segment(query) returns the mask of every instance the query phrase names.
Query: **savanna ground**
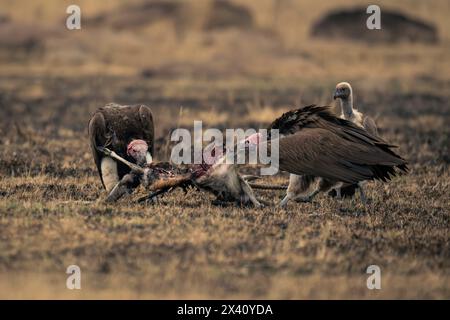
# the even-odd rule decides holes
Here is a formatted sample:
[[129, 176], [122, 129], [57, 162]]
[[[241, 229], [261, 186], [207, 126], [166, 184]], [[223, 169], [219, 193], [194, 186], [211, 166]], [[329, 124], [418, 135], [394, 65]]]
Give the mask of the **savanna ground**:
[[[439, 30], [440, 42], [436, 44], [364, 44], [347, 41], [325, 41], [311, 38], [308, 31], [312, 22], [332, 8], [367, 4], [363, 1], [233, 1], [251, 11], [253, 19], [250, 27], [205, 30], [201, 22], [208, 13], [208, 1], [196, 1], [179, 28], [172, 18], [163, 17], [142, 25], [131, 25], [116, 31], [106, 22], [95, 25], [84, 24], [81, 31], [65, 30], [65, 9], [71, 1], [11, 1], [1, 0], [0, 13], [10, 17], [15, 29], [38, 39], [37, 45], [21, 47], [19, 33], [1, 36], [0, 60], [0, 298], [277, 298], [450, 298], [450, 128], [450, 4], [446, 1], [378, 1], [381, 7], [395, 8], [433, 22]], [[310, 204], [290, 203], [286, 211], [271, 206], [261, 209], [212, 206], [212, 196], [204, 193], [177, 191], [164, 197], [155, 205], [140, 205], [135, 202], [144, 189], [112, 206], [102, 203], [103, 191], [88, 147], [87, 122], [96, 108], [112, 101], [125, 104], [144, 103], [153, 108], [158, 139], [156, 159], [167, 160], [169, 132], [179, 126], [192, 128], [193, 120], [204, 120], [204, 127], [233, 128], [261, 128], [290, 108], [311, 103], [331, 104], [334, 85], [343, 79], [353, 84], [358, 108], [377, 119], [382, 137], [399, 147], [398, 152], [410, 161], [411, 172], [386, 184], [372, 182], [366, 187], [370, 203], [364, 207], [357, 199], [337, 201], [321, 194]], [[103, 2], [79, 0], [84, 18], [88, 19], [105, 12], [120, 12], [121, 1]], [[66, 290], [66, 267], [72, 264], [80, 266], [82, 273], [82, 290]], [[366, 268], [374, 263], [382, 269], [382, 290], [368, 290]], [[283, 196], [282, 192], [259, 192], [264, 200], [276, 203]], [[285, 184], [288, 176], [281, 174], [266, 181]]]

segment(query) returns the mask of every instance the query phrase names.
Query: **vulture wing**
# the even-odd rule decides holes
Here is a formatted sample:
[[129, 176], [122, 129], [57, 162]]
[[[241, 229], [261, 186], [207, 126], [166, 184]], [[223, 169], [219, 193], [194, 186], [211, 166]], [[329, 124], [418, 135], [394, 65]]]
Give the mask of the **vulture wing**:
[[363, 125], [364, 129], [372, 135], [375, 136], [379, 136], [377, 126], [375, 122], [371, 117], [367, 116], [366, 116], [363, 121]]
[[388, 144], [378, 137], [372, 135], [363, 129], [346, 120], [334, 116], [328, 107], [310, 106], [289, 112], [273, 122], [269, 129], [280, 129], [279, 152], [280, 170], [300, 175], [312, 175], [336, 181], [340, 181], [348, 183], [356, 183], [363, 180], [380, 179], [384, 181], [389, 180], [391, 176], [396, 174], [396, 167], [403, 171], [407, 170], [406, 161], [390, 149], [394, 146]]
[[151, 154], [153, 158], [154, 156], [154, 128], [153, 115], [151, 110], [148, 106], [142, 105], [141, 105], [139, 109], [139, 115], [142, 127], [142, 137], [144, 141], [146, 141], [149, 147], [149, 151]]
[[108, 138], [107, 135], [107, 131], [105, 122], [105, 118], [101, 112], [96, 112], [89, 122], [88, 129], [89, 140], [91, 149], [97, 169], [103, 185], [105, 187], [102, 175], [101, 168], [101, 160], [103, 155], [98, 149], [97, 151], [97, 146], [106, 146]]

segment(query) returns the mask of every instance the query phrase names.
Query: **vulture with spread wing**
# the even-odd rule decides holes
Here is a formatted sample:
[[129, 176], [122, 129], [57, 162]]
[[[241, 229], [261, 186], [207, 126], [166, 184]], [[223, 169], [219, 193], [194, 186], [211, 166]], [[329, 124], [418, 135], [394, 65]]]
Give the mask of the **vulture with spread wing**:
[[151, 163], [154, 147], [154, 130], [153, 117], [151, 109], [144, 105], [127, 105], [109, 104], [104, 107], [97, 109], [89, 122], [89, 137], [92, 153], [103, 185], [109, 193], [114, 187], [126, 174], [130, 172], [130, 168], [124, 164], [102, 153], [99, 148], [105, 147], [113, 151], [124, 159], [141, 166], [147, 163]]
[[[364, 129], [347, 120], [336, 117], [331, 111], [330, 107], [323, 107], [313, 105], [287, 112], [273, 122], [268, 129], [279, 129], [279, 169], [297, 175], [304, 175], [323, 178], [318, 188], [307, 197], [311, 198], [321, 191], [326, 191], [344, 184], [356, 184], [362, 181], [375, 179], [383, 181], [387, 181], [402, 171], [407, 172], [407, 162], [392, 150], [395, 146], [389, 144], [378, 137], [371, 134]], [[295, 200], [298, 195], [298, 190], [288, 189], [287, 194], [280, 204], [284, 206], [291, 199]], [[248, 138], [249, 144], [257, 144], [264, 143], [259, 133]]]

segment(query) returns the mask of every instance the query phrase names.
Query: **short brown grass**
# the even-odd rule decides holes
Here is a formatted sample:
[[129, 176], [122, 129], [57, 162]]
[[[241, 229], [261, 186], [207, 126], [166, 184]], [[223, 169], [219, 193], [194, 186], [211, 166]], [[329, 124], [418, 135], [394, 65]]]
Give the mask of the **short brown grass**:
[[[79, 32], [59, 31], [58, 23], [63, 25], [67, 1], [8, 1], [1, 8], [18, 23], [42, 23], [57, 33], [47, 38], [45, 52], [27, 59], [0, 58], [0, 283], [0, 298], [364, 298], [450, 298], [450, 241], [449, 100], [450, 62], [448, 17], [450, 13], [447, 1], [397, 1], [394, 7], [436, 22], [443, 40], [436, 46], [411, 45], [371, 46], [349, 43], [327, 43], [308, 38], [309, 24], [331, 7], [364, 3], [354, 0], [331, 2], [305, 1], [285, 1], [279, 9], [277, 18], [273, 13], [274, 1], [235, 1], [251, 9], [256, 21], [256, 31], [224, 30], [206, 33], [193, 26], [184, 39], [178, 38], [170, 23], [161, 21], [136, 31], [113, 32], [107, 28], [86, 28]], [[388, 183], [368, 183], [367, 192], [370, 203], [364, 207], [358, 199], [336, 201], [322, 194], [311, 204], [289, 204], [287, 211], [269, 207], [262, 209], [212, 206], [210, 195], [191, 191], [186, 194], [179, 190], [159, 200], [158, 204], [145, 206], [135, 203], [142, 190], [112, 206], [99, 202], [104, 195], [89, 151], [86, 128], [90, 114], [98, 107], [110, 102], [149, 104], [154, 110], [158, 140], [156, 157], [162, 160], [167, 156], [167, 141], [170, 131], [179, 125], [191, 129], [194, 120], [204, 120], [205, 126], [261, 128], [290, 107], [312, 103], [329, 104], [335, 83], [343, 80], [352, 81], [360, 109], [376, 118], [384, 139], [400, 146], [398, 151], [410, 161], [411, 172]], [[120, 1], [97, 2], [79, 1], [86, 17], [118, 8]], [[67, 265], [78, 264], [82, 271], [82, 291], [69, 291], [65, 287]], [[382, 291], [371, 291], [366, 288], [366, 267], [377, 263], [382, 269]], [[275, 203], [281, 199], [282, 192], [258, 192], [264, 200]], [[282, 174], [266, 181], [286, 184], [287, 176]], [[140, 76], [147, 69], [150, 75]]]

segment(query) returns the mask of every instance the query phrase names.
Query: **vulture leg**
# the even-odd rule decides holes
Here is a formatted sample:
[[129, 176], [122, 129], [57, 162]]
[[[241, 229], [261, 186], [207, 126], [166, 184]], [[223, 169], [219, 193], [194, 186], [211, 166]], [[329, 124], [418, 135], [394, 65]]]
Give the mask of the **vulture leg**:
[[341, 198], [342, 200], [341, 189], [340, 187], [335, 189], [336, 193], [336, 198], [340, 200]]
[[320, 189], [318, 188], [314, 190], [309, 194], [307, 195], [301, 195], [294, 198], [293, 199], [294, 201], [299, 202], [312, 202], [313, 198], [320, 192]]
[[[283, 199], [278, 206], [282, 208], [286, 207], [287, 204], [290, 199], [300, 199], [304, 194], [310, 187], [315, 180], [315, 176], [306, 175], [302, 175], [290, 174], [289, 179], [289, 184], [286, 195]], [[303, 197], [305, 202], [306, 198]]]
[[111, 157], [104, 157], [101, 161], [101, 172], [103, 183], [104, 181], [105, 188], [109, 193], [119, 181], [118, 171], [117, 164]]
[[[311, 202], [318, 193], [323, 192], [327, 192], [334, 188], [340, 189], [342, 183], [338, 183], [325, 179], [321, 178], [318, 184], [314, 190], [306, 195], [303, 193], [300, 194], [289, 192], [289, 190], [286, 196], [280, 203], [280, 207], [285, 207], [290, 199], [291, 199], [297, 202]], [[315, 180], [311, 180], [310, 183], [311, 183]], [[301, 178], [301, 176], [295, 176]], [[294, 177], [295, 175], [290, 174]], [[305, 183], [305, 180], [302, 181]]]
[[363, 188], [364, 186], [364, 182], [360, 182], [359, 184], [358, 182], [358, 187], [360, 194], [361, 201], [365, 206], [367, 203], [367, 199]]
[[313, 199], [320, 191], [319, 187], [312, 192], [311, 193], [306, 195], [302, 194], [298, 195], [290, 193], [287, 193], [286, 195], [279, 204], [280, 209], [281, 208], [285, 208], [286, 207], [289, 200], [293, 200], [297, 202], [312, 202]]
[[319, 181], [318, 185], [316, 187], [312, 192], [305, 196], [306, 195], [300, 195], [293, 198], [296, 202], [312, 202], [313, 198], [319, 193], [322, 192], [326, 192], [333, 188], [336, 184], [336, 183], [330, 181], [322, 178]]
[[322, 178], [320, 180], [317, 188], [312, 194], [311, 200], [317, 193], [322, 192], [326, 193], [333, 189], [335, 189], [337, 193], [337, 198], [340, 199], [341, 195], [340, 191], [343, 184], [342, 182], [336, 182]]

